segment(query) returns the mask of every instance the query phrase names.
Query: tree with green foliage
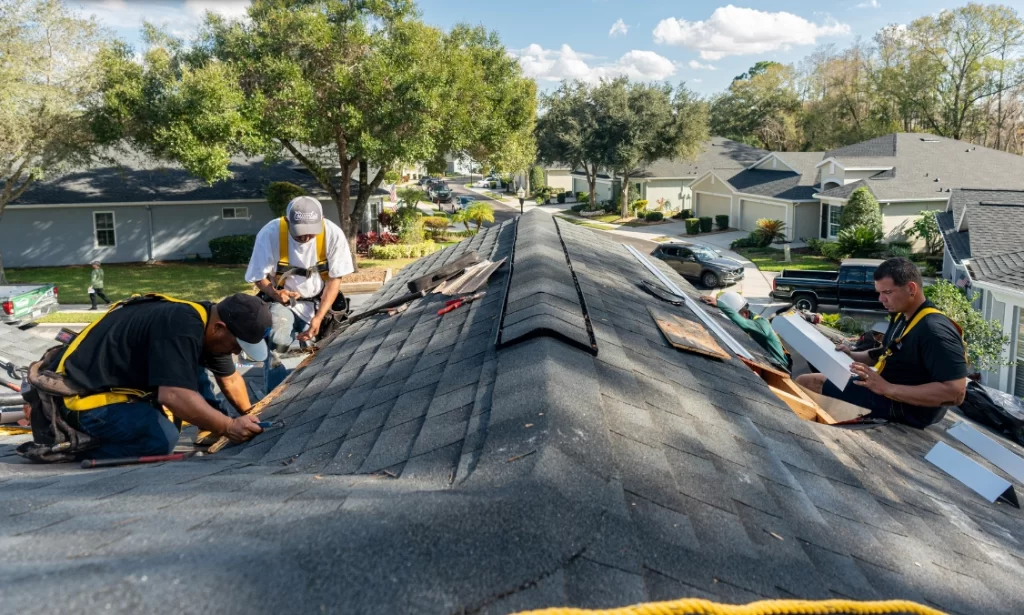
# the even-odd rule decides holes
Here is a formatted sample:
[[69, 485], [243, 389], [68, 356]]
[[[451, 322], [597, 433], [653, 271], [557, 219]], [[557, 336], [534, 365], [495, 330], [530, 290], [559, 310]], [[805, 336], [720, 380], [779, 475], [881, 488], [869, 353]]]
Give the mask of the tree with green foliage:
[[287, 206], [293, 199], [307, 194], [303, 188], [294, 184], [287, 182], [273, 182], [267, 186], [266, 197], [268, 205], [272, 213], [278, 217], [283, 217], [286, 212]]
[[770, 61], [761, 61], [733, 80], [726, 93], [713, 99], [710, 110], [710, 129], [712, 134], [750, 143], [771, 150], [787, 150], [798, 149], [801, 141], [797, 121], [801, 106], [795, 86], [796, 74], [793, 67]]
[[[37, 181], [46, 176], [57, 176], [72, 168], [88, 165], [96, 159], [96, 145], [84, 108], [99, 92], [101, 71], [94, 58], [106, 42], [104, 33], [93, 19], [81, 19], [58, 0], [0, 0], [0, 219], [8, 204], [18, 199]], [[0, 283], [7, 282], [0, 251]]]
[[879, 203], [870, 190], [866, 187], [862, 187], [853, 191], [842, 210], [840, 216], [840, 230], [860, 226], [865, 226], [875, 231], [881, 236], [884, 232], [883, 219]]
[[556, 91], [541, 97], [541, 106], [545, 112], [537, 119], [535, 131], [538, 161], [549, 164], [563, 164], [574, 170], [583, 170], [588, 183], [589, 202], [596, 204], [596, 179], [601, 169], [605, 167], [607, 158], [596, 117], [596, 109], [591, 97], [592, 86], [580, 81], [562, 83]]
[[938, 253], [942, 250], [943, 244], [943, 238], [937, 220], [935, 210], [925, 210], [920, 212], [920, 215], [909, 227], [906, 234], [910, 237], [915, 237], [921, 240], [925, 243], [925, 249], [927, 253], [933, 255]]
[[378, 0], [354, 3], [343, 0], [253, 0], [246, 20], [229, 20], [208, 13], [199, 37], [188, 47], [150, 36], [140, 63], [128, 46], [120, 46], [103, 55], [106, 78], [93, 125], [107, 143], [127, 142], [158, 157], [179, 162], [190, 172], [210, 182], [227, 178], [229, 157], [236, 154], [292, 157], [303, 165], [333, 200], [355, 259], [355, 241], [369, 199], [389, 171], [406, 161], [431, 162], [471, 147], [494, 152], [511, 136], [532, 126], [534, 86], [494, 35], [479, 28], [458, 25], [446, 33], [422, 23], [409, 0]]
[[408, 207], [417, 207], [420, 202], [428, 202], [428, 197], [426, 192], [415, 187], [407, 187], [396, 190], [396, 196], [399, 202]]
[[529, 178], [530, 184], [530, 193], [536, 193], [545, 187], [546, 187], [545, 173], [543, 167], [539, 165], [536, 165], [530, 168]]
[[985, 320], [981, 313], [974, 308], [963, 290], [944, 279], [939, 279], [934, 285], [924, 287], [924, 294], [930, 300], [947, 316], [959, 324], [963, 331], [970, 365], [977, 371], [988, 371], [1010, 364], [1003, 354], [1009, 343], [1009, 337], [1003, 332], [1001, 324], [998, 320]]
[[630, 179], [644, 167], [660, 159], [695, 159], [708, 137], [708, 117], [706, 104], [684, 86], [632, 83], [625, 77], [598, 84], [591, 93], [599, 136], [598, 140], [604, 153], [605, 166], [614, 170], [621, 184], [620, 211], [622, 218], [629, 217], [629, 200]]
[[474, 201], [463, 210], [464, 214], [462, 219], [466, 222], [471, 222], [475, 223], [478, 233], [485, 222], [490, 223], [494, 223], [494, 210], [492, 206], [485, 202], [481, 201]]

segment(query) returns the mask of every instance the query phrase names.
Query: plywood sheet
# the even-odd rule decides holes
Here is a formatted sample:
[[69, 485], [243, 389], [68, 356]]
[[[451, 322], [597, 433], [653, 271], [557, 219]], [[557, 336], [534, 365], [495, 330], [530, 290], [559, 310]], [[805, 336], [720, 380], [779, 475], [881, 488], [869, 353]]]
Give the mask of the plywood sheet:
[[648, 310], [658, 327], [672, 346], [679, 349], [721, 359], [727, 359], [731, 356], [724, 351], [706, 329], [701, 324], [649, 306]]

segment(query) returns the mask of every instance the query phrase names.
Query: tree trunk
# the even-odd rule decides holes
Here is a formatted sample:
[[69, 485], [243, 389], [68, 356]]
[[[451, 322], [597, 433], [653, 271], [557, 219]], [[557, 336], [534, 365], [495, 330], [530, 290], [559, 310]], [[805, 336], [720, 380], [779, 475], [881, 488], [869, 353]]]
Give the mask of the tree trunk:
[[353, 228], [350, 201], [350, 192], [351, 170], [346, 154], [342, 152], [338, 157], [342, 161], [341, 168], [341, 178], [336, 201], [341, 227], [346, 236], [352, 260], [353, 271], [359, 271], [356, 255], [356, 243], [358, 232], [358, 225]]
[[588, 173], [589, 199], [589, 203], [591, 209], [597, 206], [596, 197], [596, 178], [592, 178]]
[[627, 174], [622, 177], [622, 182], [620, 190], [621, 196], [620, 195], [621, 205], [621, 218], [627, 218], [630, 212], [630, 203], [628, 203], [629, 184], [630, 176]]

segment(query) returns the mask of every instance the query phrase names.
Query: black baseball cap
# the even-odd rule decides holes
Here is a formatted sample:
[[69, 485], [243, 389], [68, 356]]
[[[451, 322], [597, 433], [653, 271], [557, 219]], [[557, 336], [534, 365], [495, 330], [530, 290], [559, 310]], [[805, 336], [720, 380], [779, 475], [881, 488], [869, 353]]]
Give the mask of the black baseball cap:
[[218, 317], [224, 322], [230, 332], [235, 336], [238, 343], [248, 357], [255, 361], [262, 361], [266, 359], [268, 354], [267, 344], [263, 341], [269, 333], [272, 325], [272, 319], [268, 304], [255, 296], [241, 293], [237, 293], [224, 299], [216, 305]]

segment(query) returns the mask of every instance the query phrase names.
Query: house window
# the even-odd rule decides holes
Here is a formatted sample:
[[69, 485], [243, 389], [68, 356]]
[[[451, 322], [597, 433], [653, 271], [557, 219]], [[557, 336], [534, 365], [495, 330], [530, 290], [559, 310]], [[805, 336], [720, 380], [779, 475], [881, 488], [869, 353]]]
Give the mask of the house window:
[[93, 216], [95, 241], [97, 247], [116, 247], [115, 221], [113, 212], [94, 212]]
[[840, 227], [840, 218], [842, 209], [841, 206], [833, 205], [829, 205], [828, 230], [828, 235], [831, 239], [837, 237]]
[[229, 219], [249, 219], [248, 207], [235, 207], [233, 208], [222, 208], [222, 219], [228, 220]]

